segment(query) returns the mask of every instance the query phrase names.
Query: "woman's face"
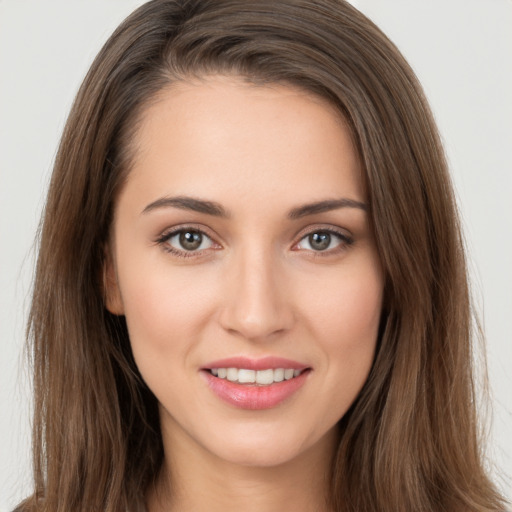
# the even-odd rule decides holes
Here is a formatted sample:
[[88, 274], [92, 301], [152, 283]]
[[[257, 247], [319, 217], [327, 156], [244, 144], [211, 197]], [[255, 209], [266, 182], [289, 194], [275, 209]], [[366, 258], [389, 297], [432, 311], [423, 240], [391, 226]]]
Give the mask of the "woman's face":
[[382, 301], [383, 277], [369, 223], [359, 161], [345, 123], [328, 103], [297, 89], [280, 85], [253, 86], [235, 78], [212, 77], [200, 82], [175, 84], [145, 111], [135, 141], [136, 159], [116, 206], [111, 247], [112, 261], [107, 268], [109, 286], [107, 304], [111, 312], [125, 315], [135, 359], [141, 374], [159, 402], [164, 443], [173, 447], [186, 446], [190, 457], [201, 454], [244, 465], [271, 466], [332, 446], [336, 424], [354, 401], [368, 375], [374, 355]]

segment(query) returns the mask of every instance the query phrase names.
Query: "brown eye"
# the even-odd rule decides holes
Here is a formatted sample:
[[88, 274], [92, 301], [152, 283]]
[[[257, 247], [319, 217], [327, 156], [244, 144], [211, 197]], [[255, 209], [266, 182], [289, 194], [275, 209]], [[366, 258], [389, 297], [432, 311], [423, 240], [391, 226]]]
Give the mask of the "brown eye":
[[184, 231], [179, 234], [179, 243], [184, 250], [191, 251], [197, 250], [201, 246], [203, 239], [202, 233], [195, 231]]
[[170, 249], [180, 252], [195, 252], [211, 248], [214, 244], [210, 237], [198, 230], [190, 229], [181, 229], [163, 237], [159, 242], [169, 246]]
[[318, 233], [313, 233], [308, 236], [308, 241], [310, 246], [313, 250], [320, 251], [326, 250], [330, 246], [331, 242], [331, 234], [326, 232], [316, 232]]
[[296, 248], [300, 250], [305, 250], [313, 252], [323, 252], [330, 253], [337, 249], [341, 249], [352, 244], [353, 242], [353, 238], [333, 230], [318, 230], [309, 233], [302, 238], [297, 245]]

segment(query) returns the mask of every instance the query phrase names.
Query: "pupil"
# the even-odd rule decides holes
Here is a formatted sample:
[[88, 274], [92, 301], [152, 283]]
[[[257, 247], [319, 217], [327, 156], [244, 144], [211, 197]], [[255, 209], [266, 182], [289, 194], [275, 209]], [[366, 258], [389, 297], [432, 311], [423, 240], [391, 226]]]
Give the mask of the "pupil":
[[309, 236], [309, 242], [312, 248], [319, 251], [325, 250], [329, 247], [331, 240], [331, 235], [328, 233], [324, 233], [320, 232], [318, 233], [314, 233]]
[[180, 233], [179, 240], [180, 244], [184, 249], [189, 250], [195, 250], [199, 248], [202, 242], [202, 234], [198, 232], [187, 231]]

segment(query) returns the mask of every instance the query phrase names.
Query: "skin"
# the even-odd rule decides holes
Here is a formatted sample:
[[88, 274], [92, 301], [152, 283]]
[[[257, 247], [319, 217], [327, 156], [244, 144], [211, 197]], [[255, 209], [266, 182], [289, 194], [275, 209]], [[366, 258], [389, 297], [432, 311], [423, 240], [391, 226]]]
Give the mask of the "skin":
[[[146, 497], [149, 512], [168, 510], [258, 510], [324, 510], [329, 468], [337, 440], [336, 424], [356, 398], [367, 377], [373, 360], [382, 305], [383, 277], [365, 208], [348, 206], [291, 218], [289, 211], [317, 201], [345, 199], [366, 203], [360, 164], [346, 124], [328, 103], [301, 90], [281, 85], [255, 87], [235, 77], [210, 77], [201, 81], [174, 84], [144, 111], [135, 141], [136, 159], [116, 205], [107, 274], [107, 307], [112, 312], [126, 317], [135, 360], [144, 379], [159, 401], [166, 462], [155, 487]], [[200, 369], [215, 359], [237, 356], [256, 358], [272, 355], [292, 359], [311, 367], [303, 387], [278, 406], [258, 411], [242, 410], [219, 399], [206, 384]], [[227, 218], [157, 203], [160, 199], [181, 196], [218, 203], [228, 214]], [[205, 232], [200, 250], [186, 251], [169, 229], [196, 229]], [[320, 251], [307, 235], [333, 230], [328, 248]]]

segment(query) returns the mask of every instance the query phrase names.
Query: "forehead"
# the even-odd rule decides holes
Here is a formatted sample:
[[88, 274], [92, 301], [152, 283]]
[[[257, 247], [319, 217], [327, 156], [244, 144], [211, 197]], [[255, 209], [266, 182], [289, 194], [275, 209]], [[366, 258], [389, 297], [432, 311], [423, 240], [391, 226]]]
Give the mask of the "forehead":
[[236, 198], [242, 203], [258, 197], [275, 202], [295, 195], [294, 202], [307, 201], [341, 195], [360, 200], [364, 198], [359, 160], [347, 124], [339, 112], [327, 101], [295, 87], [275, 84], [262, 86], [254, 85], [233, 77], [212, 77], [199, 81], [179, 82], [162, 91], [142, 114], [135, 138], [135, 156], [127, 187], [136, 190], [139, 196], [148, 199], [158, 194], [213, 196], [220, 202]]

